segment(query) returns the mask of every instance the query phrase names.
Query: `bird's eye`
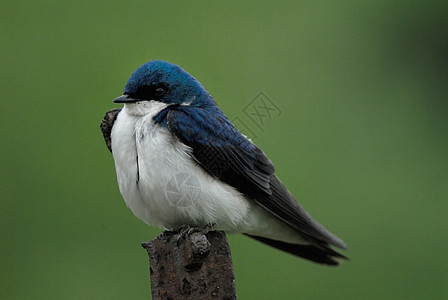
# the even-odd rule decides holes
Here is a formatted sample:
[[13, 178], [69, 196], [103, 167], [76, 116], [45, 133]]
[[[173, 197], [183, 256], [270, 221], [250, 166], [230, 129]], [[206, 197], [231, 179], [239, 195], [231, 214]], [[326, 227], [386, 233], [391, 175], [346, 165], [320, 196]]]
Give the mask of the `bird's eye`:
[[159, 99], [169, 91], [168, 86], [164, 84], [161, 84], [157, 85], [145, 85], [138, 87], [138, 88], [132, 95], [134, 98], [144, 100], [157, 100]]
[[157, 86], [154, 91], [154, 93], [156, 96], [160, 96], [164, 95], [167, 91], [167, 87], [163, 86]]

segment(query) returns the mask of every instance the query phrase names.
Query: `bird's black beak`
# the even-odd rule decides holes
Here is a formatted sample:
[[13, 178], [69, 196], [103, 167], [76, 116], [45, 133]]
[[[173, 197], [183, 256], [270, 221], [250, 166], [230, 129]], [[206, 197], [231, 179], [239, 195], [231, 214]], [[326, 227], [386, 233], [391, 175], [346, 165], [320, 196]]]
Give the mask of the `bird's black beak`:
[[130, 97], [132, 96], [126, 95], [121, 95], [113, 100], [114, 103], [133, 103], [141, 100]]

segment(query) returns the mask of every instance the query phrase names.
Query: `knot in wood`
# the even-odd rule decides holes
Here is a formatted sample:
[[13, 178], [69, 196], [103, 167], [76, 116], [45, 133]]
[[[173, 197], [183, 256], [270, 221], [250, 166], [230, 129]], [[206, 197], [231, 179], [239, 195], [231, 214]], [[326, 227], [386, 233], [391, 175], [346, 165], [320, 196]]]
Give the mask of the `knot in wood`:
[[210, 252], [210, 243], [207, 238], [206, 235], [200, 232], [195, 232], [190, 235], [190, 251], [191, 251], [186, 264], [185, 267], [188, 271], [193, 271], [197, 270], [201, 268], [204, 261]]

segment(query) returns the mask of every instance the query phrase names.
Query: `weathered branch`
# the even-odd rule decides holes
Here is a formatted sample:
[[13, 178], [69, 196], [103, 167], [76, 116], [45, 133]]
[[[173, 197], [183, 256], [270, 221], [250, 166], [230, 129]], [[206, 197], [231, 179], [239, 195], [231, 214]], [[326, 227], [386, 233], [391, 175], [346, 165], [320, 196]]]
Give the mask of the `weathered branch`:
[[152, 295], [152, 300], [169, 299], [194, 299], [198, 300], [207, 299], [236, 299], [235, 282], [230, 250], [225, 233], [221, 231], [211, 231], [205, 233], [199, 229], [194, 228], [180, 233], [166, 232], [153, 240], [141, 244], [148, 252], [150, 264], [150, 272]]

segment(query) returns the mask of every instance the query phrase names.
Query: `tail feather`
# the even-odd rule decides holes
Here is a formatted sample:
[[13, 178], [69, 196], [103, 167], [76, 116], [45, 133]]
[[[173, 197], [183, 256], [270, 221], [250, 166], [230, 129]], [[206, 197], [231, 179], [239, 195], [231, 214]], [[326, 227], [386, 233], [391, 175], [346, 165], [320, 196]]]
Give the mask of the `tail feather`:
[[286, 252], [312, 261], [318, 263], [335, 266], [340, 264], [337, 258], [348, 259], [347, 257], [332, 249], [328, 246], [315, 246], [310, 244], [306, 245], [295, 244], [274, 240], [258, 236], [246, 234], [245, 235], [270, 246], [281, 250]]

